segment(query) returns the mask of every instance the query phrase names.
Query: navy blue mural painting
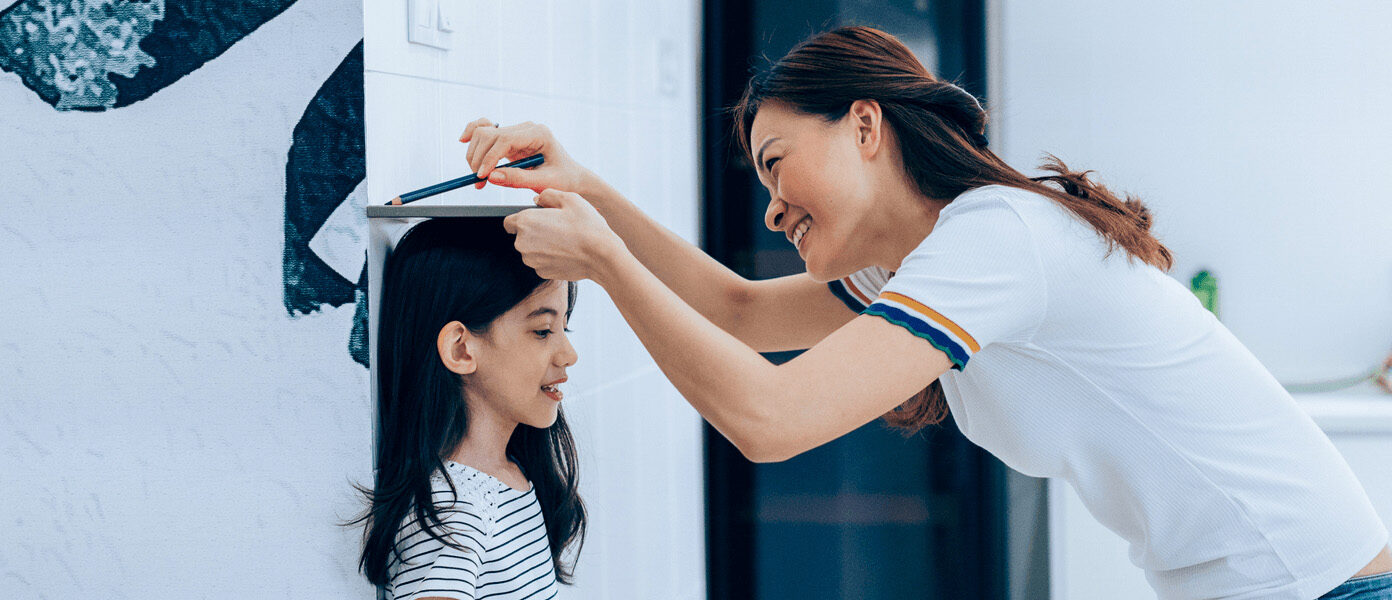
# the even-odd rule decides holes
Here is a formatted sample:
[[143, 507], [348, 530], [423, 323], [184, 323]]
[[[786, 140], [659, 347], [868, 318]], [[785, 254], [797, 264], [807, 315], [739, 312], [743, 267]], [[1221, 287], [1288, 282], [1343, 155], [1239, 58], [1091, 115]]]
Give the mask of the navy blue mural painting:
[[210, 0], [22, 0], [0, 12], [0, 69], [18, 74], [26, 86], [58, 110], [101, 111], [130, 105], [154, 94], [207, 63], [291, 5], [294, 0], [220, 1]]
[[[0, 71], [13, 73], [43, 101], [60, 111], [98, 112], [118, 109], [148, 98], [211, 61], [289, 7], [295, 0], [20, 0], [0, 10]], [[368, 361], [365, 252], [366, 226], [362, 211], [365, 164], [363, 106], [363, 46], [359, 41], [317, 91], [294, 128], [285, 168], [283, 275], [284, 308], [292, 319], [352, 302], [356, 309], [347, 345], [350, 357], [365, 367]]]
[[295, 128], [286, 168], [284, 276], [284, 303], [291, 316], [313, 313], [324, 305], [339, 306], [349, 302], [357, 303], [354, 322], [349, 338], [349, 351], [355, 362], [368, 365], [366, 288], [366, 224], [362, 219], [363, 181], [365, 177], [363, 75], [362, 43], [357, 44], [313, 97]]

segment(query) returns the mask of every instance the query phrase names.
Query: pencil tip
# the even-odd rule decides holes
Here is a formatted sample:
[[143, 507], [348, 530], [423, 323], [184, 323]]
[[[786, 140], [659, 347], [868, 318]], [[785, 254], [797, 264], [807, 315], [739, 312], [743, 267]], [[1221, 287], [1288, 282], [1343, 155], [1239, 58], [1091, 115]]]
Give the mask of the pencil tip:
[[400, 197], [395, 197], [387, 204], [392, 205], [400, 205], [401, 203]]

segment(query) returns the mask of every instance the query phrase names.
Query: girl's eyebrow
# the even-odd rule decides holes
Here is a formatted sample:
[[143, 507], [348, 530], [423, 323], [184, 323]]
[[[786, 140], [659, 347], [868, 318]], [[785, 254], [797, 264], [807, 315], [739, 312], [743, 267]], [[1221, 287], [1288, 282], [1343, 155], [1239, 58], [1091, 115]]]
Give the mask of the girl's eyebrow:
[[549, 314], [550, 315], [555, 316], [559, 314], [555, 309], [542, 307], [538, 309], [527, 315], [527, 318], [531, 318], [537, 316]]

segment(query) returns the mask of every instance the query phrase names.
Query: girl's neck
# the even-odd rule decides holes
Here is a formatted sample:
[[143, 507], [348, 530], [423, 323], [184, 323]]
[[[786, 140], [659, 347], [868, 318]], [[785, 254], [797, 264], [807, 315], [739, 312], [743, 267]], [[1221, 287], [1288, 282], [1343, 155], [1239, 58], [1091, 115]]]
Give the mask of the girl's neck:
[[517, 468], [508, 460], [507, 446], [517, 424], [479, 406], [471, 406], [467, 432], [450, 456], [450, 460], [470, 466], [496, 477], [503, 471], [512, 471]]

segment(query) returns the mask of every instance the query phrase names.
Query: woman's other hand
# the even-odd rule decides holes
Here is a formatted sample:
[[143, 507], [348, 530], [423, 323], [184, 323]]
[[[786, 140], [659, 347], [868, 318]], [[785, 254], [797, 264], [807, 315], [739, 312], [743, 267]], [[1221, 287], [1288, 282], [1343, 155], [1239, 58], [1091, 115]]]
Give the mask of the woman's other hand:
[[[591, 173], [572, 159], [545, 125], [527, 122], [500, 128], [485, 117], [468, 124], [459, 141], [469, 144], [466, 156], [470, 169], [488, 182], [507, 187], [532, 189], [538, 193], [549, 188], [582, 193], [586, 191], [586, 184], [594, 177]], [[509, 162], [542, 153], [546, 158], [543, 164], [532, 169], [495, 168], [502, 159]], [[482, 188], [486, 183], [480, 182], [475, 187]]]
[[628, 251], [625, 244], [610, 228], [602, 215], [580, 195], [552, 188], [541, 191], [535, 200], [540, 208], [520, 211], [505, 218], [504, 228], [517, 236], [515, 244], [525, 263], [545, 279], [575, 281], [583, 279], [595, 279], [617, 257]]

